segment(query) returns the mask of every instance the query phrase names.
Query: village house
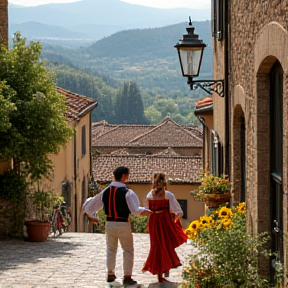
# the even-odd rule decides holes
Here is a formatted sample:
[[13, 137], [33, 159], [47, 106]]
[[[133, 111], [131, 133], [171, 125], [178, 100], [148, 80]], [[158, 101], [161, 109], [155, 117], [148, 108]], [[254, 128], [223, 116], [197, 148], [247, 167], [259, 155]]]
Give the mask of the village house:
[[81, 216], [81, 212], [83, 201], [88, 197], [88, 185], [91, 175], [92, 166], [91, 161], [91, 111], [97, 106], [97, 102], [90, 98], [80, 95], [71, 92], [58, 87], [57, 90], [66, 97], [67, 112], [65, 114], [69, 127], [75, 131], [74, 135], [72, 137], [68, 142], [65, 148], [62, 148], [57, 155], [49, 155], [55, 168], [54, 169], [53, 178], [48, 182], [46, 181], [47, 186], [55, 191], [55, 193], [64, 197], [67, 204], [70, 207], [72, 215], [72, 222], [69, 231], [82, 232], [85, 230], [85, 222]]
[[139, 198], [141, 205], [145, 205], [145, 198], [147, 193], [151, 190], [153, 173], [162, 172], [166, 174], [168, 179], [168, 190], [174, 193], [184, 212], [183, 225], [185, 227], [193, 220], [197, 219], [205, 213], [203, 202], [196, 202], [190, 192], [198, 187], [200, 180], [199, 176], [202, 165], [202, 132], [194, 127], [185, 127], [174, 122], [171, 118], [167, 117], [162, 122], [157, 125], [134, 125], [124, 124], [122, 125], [110, 124], [104, 121], [93, 123], [92, 134], [93, 174], [94, 179], [98, 184], [106, 185], [113, 180], [113, 171], [118, 166], [126, 166], [130, 169], [130, 173], [128, 187], [135, 191]]

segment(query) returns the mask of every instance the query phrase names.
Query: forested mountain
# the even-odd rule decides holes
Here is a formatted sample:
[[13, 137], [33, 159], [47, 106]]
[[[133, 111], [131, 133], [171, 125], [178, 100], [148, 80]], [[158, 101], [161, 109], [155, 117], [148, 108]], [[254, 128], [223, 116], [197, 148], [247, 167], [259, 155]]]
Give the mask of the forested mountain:
[[[44, 45], [42, 56], [50, 62], [56, 62], [63, 64], [73, 65], [93, 75], [98, 76], [105, 74], [122, 81], [131, 79], [137, 81], [141, 89], [172, 95], [179, 92], [187, 94], [189, 90], [185, 80], [182, 76], [179, 63], [177, 51], [174, 46], [186, 31], [187, 24], [185, 22], [165, 27], [149, 29], [135, 29], [118, 32], [110, 36], [100, 40], [87, 47], [83, 47], [78, 49], [67, 49], [67, 48]], [[195, 28], [195, 33], [199, 34], [207, 46], [204, 51], [203, 61], [201, 67], [200, 76], [207, 78], [212, 76], [212, 59], [213, 55], [210, 31], [210, 21], [193, 22], [193, 24]]]
[[[125, 86], [128, 82], [137, 87], [137, 96], [139, 103], [138, 112], [143, 102], [145, 118], [141, 112], [135, 123], [157, 123], [168, 114], [176, 121], [180, 123], [197, 122], [193, 113], [196, 101], [206, 94], [201, 90], [190, 91], [185, 78], [182, 77], [177, 51], [174, 46], [186, 31], [187, 23], [182, 23], [160, 28], [142, 29], [135, 29], [119, 32], [95, 42], [91, 46], [74, 49], [69, 49], [62, 46], [54, 46], [43, 44], [42, 58], [48, 61], [51, 69], [55, 71], [57, 85], [66, 89], [95, 99], [99, 105], [93, 115], [93, 122], [104, 119], [111, 123], [128, 123], [127, 118], [120, 119], [117, 114], [117, 107]], [[212, 50], [210, 30], [210, 21], [193, 22], [195, 33], [199, 34], [207, 46], [205, 49], [199, 78], [212, 78]], [[129, 99], [128, 92], [124, 99]]]

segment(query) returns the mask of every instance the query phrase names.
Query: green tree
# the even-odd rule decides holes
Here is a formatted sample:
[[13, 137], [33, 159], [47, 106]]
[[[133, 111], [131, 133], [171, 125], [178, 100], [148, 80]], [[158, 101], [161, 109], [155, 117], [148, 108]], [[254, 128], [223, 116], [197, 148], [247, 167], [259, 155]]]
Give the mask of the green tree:
[[[24, 170], [33, 180], [39, 179], [43, 176], [48, 177], [53, 168], [52, 162], [49, 158], [48, 154], [55, 154], [59, 152], [60, 148], [66, 144], [73, 132], [67, 125], [64, 113], [66, 109], [65, 98], [57, 92], [53, 79], [53, 75], [44, 67], [44, 63], [39, 61], [42, 46], [37, 42], [32, 42], [26, 46], [26, 39], [21, 37], [21, 35], [18, 31], [14, 36], [13, 41], [13, 49], [7, 50], [3, 45], [0, 49], [0, 81], [3, 81], [0, 87], [0, 101], [5, 103], [9, 107], [4, 124], [0, 122], [0, 159], [13, 159], [14, 170], [23, 175]], [[1, 119], [3, 116], [1, 107]], [[25, 168], [21, 170], [20, 167]]]
[[117, 96], [116, 101], [115, 110], [114, 108], [115, 114], [115, 119], [116, 123], [122, 124], [143, 124], [147, 122], [144, 113], [144, 107], [140, 91], [135, 81], [125, 81]]
[[131, 80], [129, 87], [128, 105], [129, 113], [129, 123], [136, 124], [142, 124], [146, 123], [144, 113], [144, 109], [143, 102], [140, 91], [138, 87], [136, 82], [132, 81]]
[[174, 114], [179, 113], [179, 109], [177, 104], [176, 104], [174, 100], [170, 99], [160, 99], [156, 101], [154, 105], [156, 109], [157, 110], [162, 113], [162, 118], [167, 117], [165, 116], [170, 115]]
[[145, 115], [149, 122], [149, 123], [153, 124], [157, 124], [161, 122], [162, 118], [162, 114], [153, 106], [149, 106], [148, 109], [145, 110]]
[[5, 132], [11, 128], [11, 124], [9, 120], [11, 113], [15, 111], [16, 110], [16, 106], [15, 104], [11, 102], [11, 99], [14, 95], [15, 94], [13, 90], [7, 85], [5, 81], [0, 81], [0, 128], [0, 132]]

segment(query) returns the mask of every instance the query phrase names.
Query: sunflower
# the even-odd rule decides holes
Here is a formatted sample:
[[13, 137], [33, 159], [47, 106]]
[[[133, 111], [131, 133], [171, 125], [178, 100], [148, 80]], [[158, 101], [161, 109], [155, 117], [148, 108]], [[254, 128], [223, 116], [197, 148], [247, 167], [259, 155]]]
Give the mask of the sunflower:
[[218, 215], [220, 218], [228, 218], [232, 217], [233, 214], [231, 209], [229, 208], [223, 207], [219, 210]]
[[237, 207], [237, 212], [241, 214], [245, 214], [246, 212], [246, 206], [245, 202], [240, 203]]
[[199, 228], [200, 230], [200, 225], [201, 223], [197, 220], [195, 220], [191, 222], [188, 228], [189, 229], [194, 232], [198, 232]]
[[203, 229], [209, 227], [213, 226], [214, 222], [213, 218], [210, 216], [205, 215], [199, 218], [201, 219], [199, 220], [202, 225], [203, 225]]
[[193, 221], [189, 224], [188, 228], [183, 231], [188, 235], [189, 240], [190, 239], [196, 239], [197, 237], [198, 230], [199, 231], [203, 229], [202, 227], [203, 225], [199, 222], [201, 221], [195, 220]]
[[192, 230], [191, 231], [191, 227], [190, 229], [189, 227], [185, 230], [184, 231], [188, 237], [188, 239], [192, 239], [196, 240], [197, 238], [197, 232]]
[[227, 230], [231, 227], [232, 223], [231, 219], [227, 218], [222, 218], [221, 221], [221, 223], [226, 230]]

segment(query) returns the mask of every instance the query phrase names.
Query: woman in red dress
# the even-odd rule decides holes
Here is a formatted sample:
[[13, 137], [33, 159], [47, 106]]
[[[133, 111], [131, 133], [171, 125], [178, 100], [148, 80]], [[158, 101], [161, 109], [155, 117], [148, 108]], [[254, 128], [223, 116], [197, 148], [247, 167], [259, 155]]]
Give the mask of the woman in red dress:
[[154, 175], [153, 188], [147, 195], [147, 207], [153, 212], [149, 217], [148, 225], [150, 237], [150, 251], [147, 259], [142, 269], [143, 272], [148, 271], [154, 275], [157, 274], [159, 283], [160, 282], [168, 281], [162, 276], [169, 277], [169, 270], [172, 268], [176, 268], [181, 265], [180, 261], [174, 249], [187, 241], [187, 236], [184, 232], [181, 225], [180, 219], [183, 214], [181, 207], [173, 194], [165, 189], [167, 185], [165, 174], [161, 173], [158, 173]]

